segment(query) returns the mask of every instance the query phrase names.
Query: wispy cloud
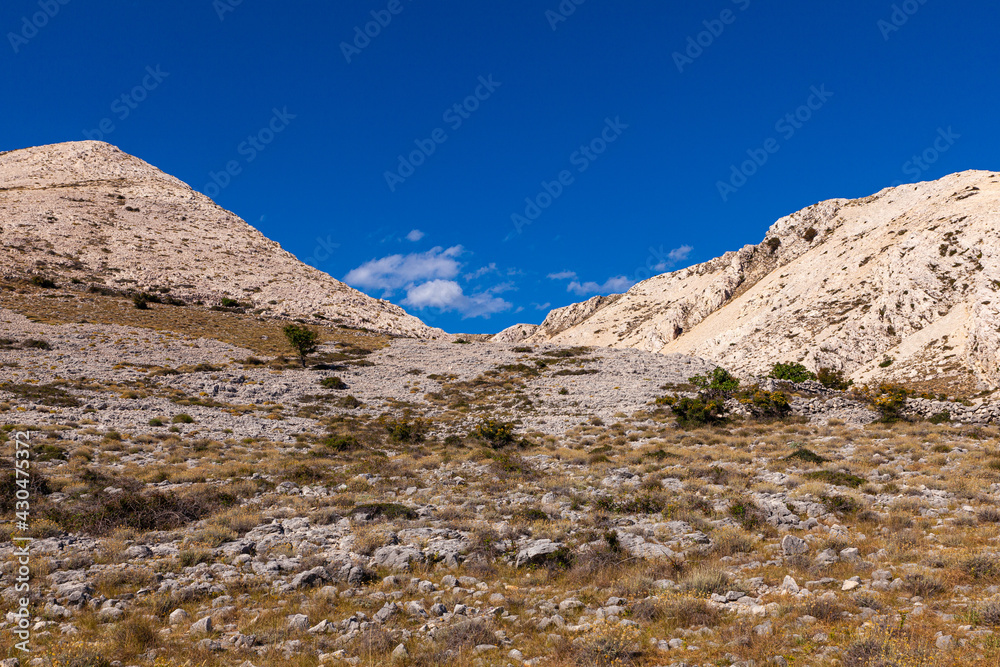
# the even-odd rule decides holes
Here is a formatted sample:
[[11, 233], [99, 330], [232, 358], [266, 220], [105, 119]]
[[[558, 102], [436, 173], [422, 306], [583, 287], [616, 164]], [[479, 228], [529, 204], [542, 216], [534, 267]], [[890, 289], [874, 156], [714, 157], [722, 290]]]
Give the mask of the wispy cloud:
[[616, 276], [606, 280], [603, 284], [591, 281], [581, 283], [576, 280], [569, 283], [567, 287], [567, 291], [582, 296], [593, 294], [601, 294], [618, 293], [625, 292], [637, 282], [625, 276]]
[[498, 273], [497, 267], [495, 263], [491, 263], [488, 265], [480, 268], [473, 272], [467, 273], [463, 276], [464, 280], [469, 281], [475, 280], [489, 274]]
[[560, 272], [548, 274], [547, 278], [554, 280], [576, 280], [578, 276], [576, 272], [572, 271], [564, 271]]
[[664, 259], [654, 266], [654, 270], [664, 271], [687, 259], [694, 248], [688, 245], [684, 245], [671, 250]]
[[417, 242], [425, 237], [425, 233], [418, 229], [414, 229], [407, 234], [405, 238], [412, 242]]
[[398, 254], [371, 260], [352, 270], [344, 278], [344, 282], [358, 288], [368, 290], [382, 290], [387, 297], [395, 291], [423, 281], [442, 279], [449, 280], [460, 274], [461, 265], [457, 258], [465, 251], [460, 244], [446, 249], [436, 247], [424, 253]]

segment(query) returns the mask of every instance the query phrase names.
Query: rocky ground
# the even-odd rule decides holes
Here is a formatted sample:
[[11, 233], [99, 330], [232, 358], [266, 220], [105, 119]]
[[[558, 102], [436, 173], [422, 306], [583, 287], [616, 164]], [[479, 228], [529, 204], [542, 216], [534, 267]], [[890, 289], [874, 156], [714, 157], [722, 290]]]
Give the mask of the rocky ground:
[[[794, 386], [794, 417], [766, 423], [738, 417], [719, 427], [682, 431], [667, 408], [654, 401], [714, 366], [696, 358], [619, 350], [388, 339], [361, 331], [324, 329], [324, 344], [304, 370], [263, 322], [234, 315], [216, 335], [199, 338], [177, 323], [176, 307], [153, 304], [142, 321], [101, 322], [47, 306], [44, 293], [0, 292], [0, 418], [4, 461], [14, 461], [14, 432], [31, 430], [32, 653], [16, 651], [14, 611], [0, 622], [4, 665], [156, 665], [690, 665], [996, 665], [1000, 660], [1000, 451], [992, 404], [911, 401], [914, 414], [951, 413], [956, 422], [884, 424], [857, 398], [810, 385]], [[15, 608], [15, 477], [6, 463], [0, 493], [0, 589], [7, 609]], [[475, 431], [489, 420], [513, 425], [513, 442], [502, 447]], [[118, 313], [108, 296], [99, 310]]]

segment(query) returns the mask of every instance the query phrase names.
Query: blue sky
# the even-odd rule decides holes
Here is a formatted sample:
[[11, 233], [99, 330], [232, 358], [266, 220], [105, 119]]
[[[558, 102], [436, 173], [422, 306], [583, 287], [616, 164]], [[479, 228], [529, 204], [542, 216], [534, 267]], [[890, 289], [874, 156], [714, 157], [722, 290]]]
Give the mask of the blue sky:
[[4, 94], [0, 149], [101, 137], [205, 192], [303, 260], [375, 296], [389, 298], [430, 323], [450, 331], [493, 332], [517, 322], [540, 322], [548, 309], [628, 287], [649, 275], [690, 265], [760, 240], [774, 219], [827, 198], [865, 196], [894, 183], [934, 179], [964, 169], [1000, 169], [1000, 131], [997, 124], [1000, 7], [995, 2], [926, 0], [813, 3], [747, 1], [611, 3], [606, 0], [511, 0], [501, 3], [413, 0], [261, 3], [247, 0], [183, 0], [167, 3], [65, 0], [8, 0], [0, 8]]

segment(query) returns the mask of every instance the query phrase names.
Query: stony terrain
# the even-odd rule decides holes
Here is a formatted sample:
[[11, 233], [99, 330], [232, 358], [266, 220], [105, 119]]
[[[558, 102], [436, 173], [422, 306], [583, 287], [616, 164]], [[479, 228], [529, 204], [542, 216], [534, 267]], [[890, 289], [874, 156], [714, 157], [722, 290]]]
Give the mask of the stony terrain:
[[[13, 460], [13, 431], [31, 429], [33, 652], [28, 658], [13, 650], [13, 615], [0, 622], [5, 665], [131, 665], [662, 665], [995, 665], [1000, 659], [1000, 452], [994, 404], [911, 400], [911, 412], [951, 410], [957, 421], [935, 425], [919, 419], [888, 425], [856, 396], [807, 383], [790, 387], [795, 415], [769, 423], [739, 416], [718, 427], [682, 430], [657, 399], [714, 366], [697, 358], [632, 350], [397, 339], [331, 326], [320, 328], [324, 344], [302, 369], [265, 318], [162, 303], [137, 311], [128, 299], [11, 282], [0, 286], [0, 418], [5, 460]], [[0, 592], [12, 606], [14, 482], [9, 470], [3, 476]], [[492, 442], [476, 429], [489, 418], [513, 424], [511, 443]]]
[[391, 303], [371, 298], [302, 263], [231, 212], [225, 210], [184, 183], [106, 143], [85, 140], [0, 153], [0, 260], [4, 277], [35, 277], [87, 288], [95, 285], [114, 290], [169, 294], [172, 298], [218, 306], [224, 298], [268, 316], [324, 320], [396, 335], [431, 337], [443, 335]]
[[[995, 176], [978, 172], [885, 192], [860, 202], [827, 202], [778, 222], [762, 245], [554, 313], [541, 328], [520, 325], [495, 338], [448, 336], [299, 262], [243, 222], [169, 176], [103, 143], [79, 142], [0, 154], [0, 230], [5, 268], [0, 280], [0, 449], [4, 462], [0, 475], [0, 667], [314, 667], [321, 665], [636, 667], [672, 666], [951, 667], [1000, 664], [1000, 406], [991, 390], [996, 384]], [[794, 383], [763, 376], [774, 360], [846, 368], [858, 382], [851, 388], [832, 375]], [[30, 654], [16, 648], [23, 536], [33, 537], [29, 550]], [[742, 374], [742, 392], [728, 391], [713, 404], [697, 376], [723, 376], [719, 363]], [[316, 332], [319, 348], [300, 361], [282, 331], [292, 319]], [[29, 482], [14, 471], [20, 432], [29, 432]], [[689, 423], [683, 404], [729, 412]], [[847, 267], [835, 276], [828, 269], [835, 254]], [[915, 393], [876, 383], [903, 380]]]
[[889, 380], [935, 391], [974, 393], [1000, 384], [1000, 174], [970, 170], [932, 182], [889, 188], [865, 199], [824, 201], [775, 222], [762, 242], [699, 265], [646, 280], [622, 295], [600, 297], [551, 312], [540, 327], [519, 325], [496, 336], [498, 341], [606, 346], [706, 357], [740, 374], [762, 373], [776, 362], [795, 361], [814, 369], [825, 366], [845, 371], [858, 382]]

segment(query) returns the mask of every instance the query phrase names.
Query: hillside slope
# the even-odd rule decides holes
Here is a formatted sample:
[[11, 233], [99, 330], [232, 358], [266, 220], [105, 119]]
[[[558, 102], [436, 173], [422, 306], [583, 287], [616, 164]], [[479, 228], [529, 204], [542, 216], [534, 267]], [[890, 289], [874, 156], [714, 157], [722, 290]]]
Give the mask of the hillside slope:
[[370, 297], [306, 265], [231, 212], [226, 211], [179, 180], [106, 143], [85, 140], [0, 153], [0, 236], [4, 276], [11, 277], [33, 275], [127, 290], [168, 289], [172, 296], [213, 305], [228, 297], [248, 305], [269, 317], [313, 317], [318, 313], [327, 321], [402, 336], [433, 337], [442, 334], [393, 304]]
[[1000, 174], [970, 170], [936, 181], [890, 188], [863, 199], [825, 201], [776, 221], [760, 245], [745, 247], [708, 262], [646, 280], [622, 295], [600, 298], [552, 311], [540, 327], [512, 329], [497, 335], [497, 339], [630, 348], [702, 356], [743, 374], [763, 373], [777, 361], [799, 361], [812, 368], [827, 366], [845, 370], [857, 381], [894, 380], [935, 389], [970, 390], [1000, 386]]

